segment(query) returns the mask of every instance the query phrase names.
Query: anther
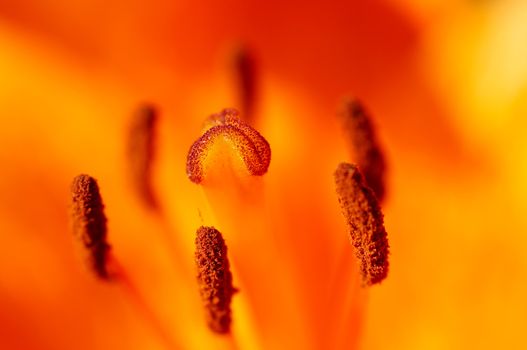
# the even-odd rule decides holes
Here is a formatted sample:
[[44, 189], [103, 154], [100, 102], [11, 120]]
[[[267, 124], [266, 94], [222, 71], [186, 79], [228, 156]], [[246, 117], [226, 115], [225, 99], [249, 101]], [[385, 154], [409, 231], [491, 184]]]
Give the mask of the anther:
[[259, 176], [264, 175], [267, 171], [270, 163], [271, 155], [271, 150], [267, 140], [254, 129], [239, 119], [239, 113], [233, 109], [225, 109], [220, 113], [209, 117], [207, 124], [210, 128], [192, 145], [187, 156], [187, 175], [192, 182], [199, 184], [204, 180], [206, 173], [205, 165], [207, 157], [214, 144], [218, 139], [223, 138], [229, 141], [235, 150], [241, 157], [249, 173], [254, 176]]
[[383, 222], [383, 215], [373, 191], [367, 186], [362, 175], [357, 166], [347, 163], [340, 163], [334, 175], [336, 184], [336, 189], [340, 205], [348, 225], [351, 242], [355, 249], [355, 253], [360, 263], [360, 268], [364, 285], [370, 285], [381, 282], [387, 275], [388, 271], [388, 259], [389, 249], [386, 231]]
[[346, 138], [350, 148], [353, 162], [357, 164], [365, 178], [368, 185], [372, 188], [381, 203], [385, 195], [385, 177], [386, 163], [384, 155], [377, 141], [373, 124], [369, 115], [359, 100], [349, 100], [344, 103], [344, 108], [342, 116]]
[[257, 90], [257, 81], [256, 62], [251, 52], [246, 48], [243, 47], [236, 50], [233, 59], [234, 73], [237, 81], [238, 89], [243, 113], [247, 121], [250, 122], [247, 118], [253, 114], [255, 105]]
[[227, 248], [221, 233], [213, 227], [206, 227], [202, 226], [197, 230], [195, 259], [197, 267], [197, 277], [200, 293], [206, 312], [207, 324], [212, 331], [223, 334], [230, 332], [231, 320], [231, 302], [232, 296], [236, 291], [232, 284], [232, 277], [227, 256]]
[[154, 209], [158, 207], [158, 202], [153, 189], [152, 172], [153, 163], [155, 156], [155, 132], [158, 116], [157, 110], [153, 105], [145, 104], [136, 111], [131, 122], [128, 138], [127, 151], [127, 155], [131, 184], [139, 196], [147, 206]]
[[107, 235], [106, 218], [104, 212], [104, 207], [96, 180], [88, 175], [81, 174], [74, 178], [71, 187], [72, 202], [71, 206], [72, 228], [74, 236], [81, 242], [86, 253], [89, 266], [97, 276], [103, 279], [108, 279], [107, 260], [110, 247], [107, 243]]

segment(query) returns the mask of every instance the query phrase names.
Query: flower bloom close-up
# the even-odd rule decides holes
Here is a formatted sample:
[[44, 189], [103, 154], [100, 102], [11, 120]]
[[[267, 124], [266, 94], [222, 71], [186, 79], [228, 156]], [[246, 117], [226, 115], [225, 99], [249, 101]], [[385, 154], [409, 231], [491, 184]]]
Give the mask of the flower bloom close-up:
[[524, 219], [527, 204], [527, 5], [523, 0], [483, 1], [352, 0], [308, 1], [88, 1], [22, 0], [0, 2], [0, 244], [0, 348], [17, 350], [196, 349], [468, 349], [523, 348], [527, 302], [527, 225]]

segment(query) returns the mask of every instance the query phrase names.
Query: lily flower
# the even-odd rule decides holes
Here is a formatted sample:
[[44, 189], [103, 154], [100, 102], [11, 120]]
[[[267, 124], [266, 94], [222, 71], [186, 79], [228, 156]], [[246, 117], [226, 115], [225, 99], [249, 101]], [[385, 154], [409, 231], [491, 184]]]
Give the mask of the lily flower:
[[520, 1], [424, 3], [416, 1], [241, 2], [131, 1], [80, 1], [26, 0], [0, 3], [0, 141], [0, 257], [0, 348], [11, 349], [392, 349], [516, 347], [523, 342], [527, 264], [525, 258], [525, 160], [524, 115], [527, 110], [524, 6]]

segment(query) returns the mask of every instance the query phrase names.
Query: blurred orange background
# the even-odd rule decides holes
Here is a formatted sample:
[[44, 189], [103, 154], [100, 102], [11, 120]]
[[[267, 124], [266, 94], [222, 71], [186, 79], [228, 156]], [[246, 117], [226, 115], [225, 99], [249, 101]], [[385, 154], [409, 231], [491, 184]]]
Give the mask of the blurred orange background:
[[[483, 1], [468, 0], [276, 1], [107, 1], [4, 0], [0, 2], [0, 162], [0, 347], [7, 349], [159, 349], [165, 348], [116, 288], [107, 289], [81, 277], [68, 237], [68, 186], [73, 175], [88, 171], [101, 181], [114, 248], [145, 293], [155, 299], [157, 316], [190, 349], [227, 347], [223, 341], [208, 337], [205, 327], [197, 328], [201, 315], [194, 315], [195, 297], [182, 287], [185, 273], [167, 269], [171, 257], [163, 249], [163, 240], [152, 234], [146, 250], [143, 233], [163, 231], [162, 226], [130, 199], [123, 170], [124, 131], [130, 114], [141, 101], [153, 101], [162, 111], [156, 184], [171, 215], [170, 222], [181, 232], [193, 232], [201, 223], [196, 211], [201, 199], [184, 175], [185, 153], [199, 133], [202, 120], [211, 113], [240, 104], [232, 76], [231, 53], [240, 46], [249, 49], [256, 59], [259, 86], [254, 115], [274, 151], [269, 182], [280, 184], [302, 200], [331, 203], [332, 178], [319, 188], [309, 183], [346, 156], [339, 148], [336, 112], [342, 97], [350, 93], [363, 99], [373, 116], [389, 162], [388, 197], [383, 209], [391, 247], [390, 275], [385, 282], [366, 291], [362, 319], [351, 332], [360, 349], [416, 349], [519, 348], [523, 346], [527, 309], [527, 226], [525, 222], [527, 183], [527, 3], [521, 0]], [[275, 220], [304, 223], [307, 236], [318, 227], [342, 228], [341, 223], [307, 222], [315, 206], [305, 205]], [[241, 320], [236, 327], [248, 348], [259, 348]], [[293, 158], [292, 169], [315, 173], [297, 183], [287, 167]], [[181, 258], [192, 268], [192, 249], [180, 249]], [[170, 300], [189, 298], [188, 309]], [[292, 269], [301, 268], [302, 253]], [[191, 247], [193, 236], [180, 241]], [[278, 190], [267, 195], [278, 198]]]

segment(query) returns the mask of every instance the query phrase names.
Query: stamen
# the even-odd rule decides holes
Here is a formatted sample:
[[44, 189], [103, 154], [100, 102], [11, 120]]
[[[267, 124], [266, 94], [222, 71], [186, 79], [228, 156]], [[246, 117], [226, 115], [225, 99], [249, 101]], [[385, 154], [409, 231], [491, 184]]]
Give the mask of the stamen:
[[230, 332], [231, 318], [231, 299], [236, 290], [232, 285], [232, 275], [230, 271], [227, 255], [227, 248], [220, 232], [213, 227], [206, 227], [202, 226], [197, 230], [195, 259], [198, 272], [197, 276], [201, 297], [206, 310], [207, 324], [212, 331], [223, 334]]
[[385, 194], [385, 175], [386, 165], [385, 158], [376, 138], [374, 127], [368, 114], [359, 100], [350, 100], [345, 102], [344, 107], [343, 118], [344, 128], [352, 156], [353, 162], [357, 164], [364, 176], [368, 185], [375, 193], [379, 201], [383, 201]]
[[88, 175], [81, 174], [75, 177], [71, 185], [72, 201], [71, 211], [72, 219], [72, 228], [74, 236], [82, 243], [87, 253], [87, 259], [89, 265], [97, 276], [103, 279], [108, 279], [107, 260], [110, 247], [107, 243], [107, 235], [106, 218], [104, 212], [104, 207], [96, 180]]
[[[104, 213], [104, 207], [96, 180], [88, 175], [81, 174], [74, 178], [71, 186], [72, 198], [71, 212], [72, 216], [72, 227], [74, 235], [82, 245], [90, 268], [100, 279], [118, 281], [120, 286], [124, 288], [126, 297], [130, 298], [136, 308], [159, 335], [162, 341], [166, 343], [166, 349], [173, 349], [177, 348], [172, 335], [166, 330], [163, 324], [158, 318], [155, 311], [149, 304], [126, 270], [114, 256], [110, 257], [110, 247], [107, 243], [107, 220]], [[111, 260], [111, 268], [109, 268], [109, 260]]]
[[245, 48], [240, 48], [235, 52], [234, 59], [234, 71], [238, 85], [238, 89], [243, 113], [247, 121], [250, 122], [247, 118], [253, 114], [255, 105], [257, 84], [256, 63], [253, 56], [250, 51]]
[[340, 204], [348, 225], [351, 242], [355, 249], [355, 253], [360, 262], [360, 266], [363, 282], [366, 286], [381, 282], [387, 276], [388, 270], [388, 259], [389, 249], [386, 231], [383, 222], [383, 215], [373, 191], [365, 184], [364, 179], [358, 168], [354, 165], [346, 163], [340, 163], [336, 171], [335, 176], [336, 188]]
[[128, 137], [127, 155], [129, 166], [129, 171], [132, 185], [139, 196], [147, 206], [153, 209], [158, 208], [158, 202], [154, 192], [152, 178], [152, 168], [155, 155], [155, 131], [158, 115], [156, 108], [150, 104], [145, 104], [136, 112], [131, 124]]
[[191, 146], [187, 158], [187, 175], [192, 182], [199, 184], [204, 180], [205, 175], [205, 161], [208, 154], [216, 141], [221, 137], [229, 140], [234, 148], [240, 155], [247, 169], [251, 175], [260, 176], [266, 173], [270, 164], [271, 154], [271, 150], [267, 141], [254, 129], [239, 119], [239, 115], [237, 111], [233, 109], [225, 109], [221, 113], [213, 115], [209, 118], [207, 124], [211, 127]]

